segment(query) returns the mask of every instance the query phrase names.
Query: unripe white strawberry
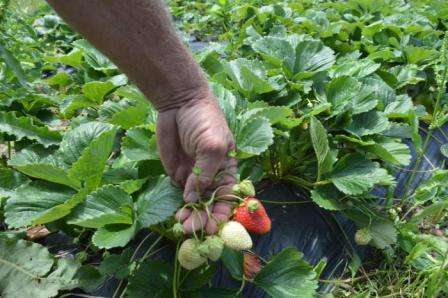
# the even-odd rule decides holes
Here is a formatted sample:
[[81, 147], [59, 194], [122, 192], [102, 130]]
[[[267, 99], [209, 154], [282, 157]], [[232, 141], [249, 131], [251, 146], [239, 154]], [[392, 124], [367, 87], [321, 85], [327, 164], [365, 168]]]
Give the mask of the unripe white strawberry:
[[199, 245], [198, 249], [201, 255], [208, 257], [209, 259], [213, 261], [217, 261], [220, 257], [222, 253], [224, 245], [224, 241], [218, 236], [208, 236], [204, 242]]
[[355, 242], [359, 245], [368, 245], [372, 239], [372, 236], [370, 230], [367, 228], [364, 228], [357, 230], [355, 234]]
[[181, 245], [178, 254], [178, 261], [182, 267], [188, 270], [193, 270], [201, 265], [206, 262], [206, 258], [200, 254], [198, 250], [199, 242], [194, 239], [186, 239]]
[[252, 248], [253, 243], [251, 238], [244, 226], [238, 222], [234, 221], [230, 221], [225, 224], [220, 232], [220, 235], [225, 245], [232, 249], [237, 250], [241, 250], [248, 249]]

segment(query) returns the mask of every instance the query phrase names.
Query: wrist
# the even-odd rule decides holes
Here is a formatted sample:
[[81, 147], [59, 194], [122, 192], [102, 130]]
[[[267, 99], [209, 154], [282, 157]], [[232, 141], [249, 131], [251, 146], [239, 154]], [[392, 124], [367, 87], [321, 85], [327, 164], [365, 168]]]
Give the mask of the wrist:
[[172, 90], [165, 94], [159, 96], [153, 103], [156, 109], [161, 112], [171, 109], [180, 108], [185, 105], [192, 102], [210, 99], [212, 96], [211, 90], [209, 88], [207, 83], [196, 86], [176, 90]]

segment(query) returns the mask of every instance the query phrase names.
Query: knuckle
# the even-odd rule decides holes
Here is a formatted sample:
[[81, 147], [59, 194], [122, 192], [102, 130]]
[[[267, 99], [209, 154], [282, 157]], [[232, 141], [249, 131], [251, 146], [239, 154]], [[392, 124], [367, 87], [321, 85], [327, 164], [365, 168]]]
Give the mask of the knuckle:
[[220, 155], [221, 155], [225, 154], [227, 147], [224, 139], [214, 137], [209, 139], [208, 139], [203, 143], [202, 150], [204, 152]]

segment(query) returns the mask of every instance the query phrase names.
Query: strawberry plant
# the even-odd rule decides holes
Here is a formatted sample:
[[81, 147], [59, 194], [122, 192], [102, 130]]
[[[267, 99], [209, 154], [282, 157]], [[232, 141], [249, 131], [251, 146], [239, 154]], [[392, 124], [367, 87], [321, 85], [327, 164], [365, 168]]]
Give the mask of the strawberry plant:
[[[12, 1], [0, 1], [0, 297], [44, 297], [96, 294], [103, 284], [116, 279], [111, 297], [173, 297], [240, 297], [246, 286], [255, 286], [271, 297], [314, 297], [318, 291], [331, 291], [336, 296], [397, 296], [435, 297], [447, 295], [448, 261], [447, 136], [448, 104], [448, 8], [444, 0], [403, 1], [399, 0], [296, 1], [224, 0], [174, 1], [168, 1], [176, 23], [186, 40], [213, 41], [195, 52], [236, 140], [240, 183], [232, 189], [237, 199], [232, 220], [221, 226], [218, 235], [206, 237], [202, 230], [188, 237], [173, 215], [180, 209], [207, 210], [215, 195], [185, 207], [181, 190], [173, 185], [165, 173], [157, 151], [155, 132], [157, 113], [143, 95], [113, 63], [68, 26], [45, 4], [34, 5]], [[276, 202], [257, 199], [256, 185], [282, 183], [303, 189], [315, 206], [350, 219], [357, 230], [346, 235], [350, 260], [342, 276], [323, 277], [326, 261], [311, 261], [295, 248], [288, 247], [271, 256], [259, 256], [253, 252], [254, 234], [267, 234], [276, 223], [269, 218], [269, 205]], [[219, 262], [240, 285], [231, 289], [216, 286], [212, 281]], [[62, 254], [49, 245], [51, 238], [67, 239], [71, 248]], [[356, 246], [369, 247], [371, 253], [362, 256]]]

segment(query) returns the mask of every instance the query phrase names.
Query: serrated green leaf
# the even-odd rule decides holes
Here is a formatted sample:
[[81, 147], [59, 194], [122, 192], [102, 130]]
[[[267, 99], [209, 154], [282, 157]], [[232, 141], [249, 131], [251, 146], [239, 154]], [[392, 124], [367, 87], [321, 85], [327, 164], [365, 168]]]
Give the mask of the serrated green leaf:
[[405, 55], [408, 63], [412, 65], [413, 64], [420, 65], [426, 62], [435, 60], [438, 54], [439, 54], [437, 50], [433, 49], [427, 49], [423, 47], [419, 47], [409, 45], [405, 47], [404, 52]]
[[138, 221], [143, 228], [149, 227], [155, 224], [161, 223], [171, 217], [182, 204], [183, 202], [182, 193], [180, 189], [171, 185], [171, 178], [161, 176], [150, 184], [147, 190], [140, 195], [137, 202]]
[[260, 38], [251, 46], [255, 49], [254, 50], [262, 54], [265, 59], [276, 66], [281, 67], [283, 64], [291, 73], [294, 71], [294, 67], [296, 56], [295, 50], [291, 41], [286, 38], [269, 36], [264, 37]]
[[251, 156], [252, 155], [258, 155], [267, 150], [269, 146], [273, 143], [273, 139], [274, 135], [269, 120], [265, 118], [258, 117], [247, 121], [242, 127], [236, 135], [237, 148], [239, 152], [245, 155]]
[[389, 68], [388, 70], [391, 74], [395, 76], [396, 81], [395, 82], [395, 86], [393, 86], [397, 89], [401, 88], [407, 85], [414, 85], [420, 82], [421, 81], [425, 80], [425, 78], [419, 74], [419, 70], [418, 66], [411, 64], [407, 64], [409, 65], [400, 65]]
[[389, 103], [386, 107], [384, 113], [390, 118], [409, 118], [410, 114], [414, 109], [414, 106], [411, 98], [407, 95], [400, 95], [402, 96], [397, 96], [395, 101]]
[[132, 198], [123, 190], [117, 186], [107, 185], [100, 188], [96, 191], [88, 195], [84, 203], [78, 206], [74, 210], [67, 223], [90, 228], [99, 228], [113, 224], [123, 224], [132, 225], [134, 221], [133, 220]]
[[147, 105], [138, 105], [132, 106], [126, 108], [119, 111], [113, 115], [111, 117], [108, 121], [110, 123], [121, 127], [124, 129], [128, 129], [133, 127], [142, 125], [146, 124], [149, 109]]
[[294, 248], [286, 248], [271, 259], [268, 264], [264, 266], [262, 270], [255, 276], [254, 283], [265, 290], [271, 297], [315, 297], [318, 284], [317, 285], [316, 275], [311, 266], [302, 259], [303, 255]]
[[330, 185], [326, 185], [324, 186], [319, 186], [315, 188], [315, 189], [311, 191], [311, 197], [314, 203], [315, 203], [320, 207], [332, 211], [337, 211], [346, 209], [346, 206], [340, 202], [340, 194], [334, 186]]
[[135, 127], [130, 129], [126, 132], [126, 136], [122, 140], [121, 148], [123, 155], [131, 161], [152, 160], [159, 159], [156, 140], [155, 135], [148, 129], [144, 127]]
[[381, 133], [385, 136], [403, 139], [412, 137], [412, 129], [409, 125], [405, 124], [390, 122], [389, 128]]
[[71, 187], [78, 190], [81, 186], [80, 181], [75, 178], [77, 177], [69, 177], [66, 169], [62, 165], [51, 159], [51, 156], [46, 158], [42, 158], [36, 153], [30, 150], [26, 149], [18, 153], [10, 160], [8, 164], [23, 173], [33, 178], [37, 178]]
[[393, 222], [388, 220], [374, 219], [369, 228], [372, 238], [370, 243], [374, 246], [379, 249], [383, 249], [390, 245], [395, 243], [397, 240], [397, 232]]
[[267, 77], [266, 72], [261, 62], [254, 60], [249, 60], [244, 58], [240, 58], [226, 63], [224, 66], [226, 72], [235, 84], [238, 89], [243, 93], [248, 94], [262, 94], [270, 92], [279, 89], [279, 86], [273, 82]]
[[115, 87], [113, 83], [108, 81], [104, 82], [100, 81], [93, 81], [87, 83], [82, 86], [82, 91], [85, 96], [93, 102], [100, 104], [103, 102], [104, 96], [105, 96], [111, 92]]
[[333, 161], [331, 155], [327, 136], [327, 132], [319, 120], [314, 117], [310, 117], [310, 135], [314, 150], [316, 154], [318, 165], [318, 173], [317, 178], [318, 180], [326, 173], [330, 172], [332, 169]]
[[82, 62], [83, 52], [79, 49], [75, 48], [70, 51], [70, 52], [66, 54], [48, 57], [45, 59], [50, 62], [59, 63], [71, 66], [77, 68], [81, 66]]
[[94, 234], [92, 238], [92, 243], [99, 248], [103, 248], [108, 249], [116, 247], [123, 247], [133, 238], [137, 231], [137, 224], [129, 225], [115, 224], [113, 225], [107, 225], [98, 229]]
[[[205, 268], [202, 266], [196, 269], [189, 271], [185, 271], [180, 275], [182, 280], [185, 276], [185, 281], [183, 282], [181, 287], [181, 291], [191, 291], [198, 290], [204, 288], [208, 288], [207, 284], [211, 283], [216, 271], [217, 267], [217, 263], [212, 262]], [[211, 297], [216, 297], [215, 295]], [[196, 295], [192, 295], [193, 297]], [[206, 296], [204, 297], [210, 297]], [[199, 296], [202, 297], [204, 296]], [[222, 296], [217, 296], [220, 297]]]
[[296, 74], [300, 72], [306, 71], [310, 71], [314, 72], [321, 71], [327, 69], [333, 65], [335, 61], [335, 57], [334, 53], [332, 49], [323, 45], [322, 41], [312, 40], [306, 40], [298, 43], [295, 49], [295, 53], [294, 72]]
[[220, 258], [223, 263], [223, 264], [227, 269], [233, 278], [237, 280], [242, 280], [244, 276], [244, 271], [243, 267], [244, 265], [244, 261], [243, 252], [241, 251], [236, 251], [229, 248], [225, 246], [223, 250]]
[[46, 78], [46, 82], [51, 86], [62, 87], [64, 87], [68, 85], [72, 82], [70, 75], [63, 71], [59, 72], [47, 79]]
[[78, 280], [78, 287], [87, 292], [92, 292], [98, 289], [104, 282], [107, 276], [104, 276], [106, 275], [100, 273], [96, 266], [90, 265], [83, 265], [78, 271], [76, 275], [76, 279]]
[[97, 104], [85, 96], [81, 95], [76, 95], [72, 96], [69, 96], [62, 101], [59, 106], [61, 112], [66, 118], [70, 118], [74, 116], [75, 112], [79, 109], [85, 108], [92, 107], [96, 106]]
[[5, 167], [1, 165], [0, 166], [0, 197], [5, 196], [3, 197], [7, 197], [10, 196], [17, 187], [27, 184], [30, 180], [25, 176], [18, 172], [13, 170], [13, 169]]
[[104, 169], [112, 149], [115, 137], [116, 130], [112, 128], [112, 129], [103, 133], [91, 142], [84, 150], [79, 158], [68, 171], [68, 176], [72, 179], [78, 179], [84, 182], [85, 187], [89, 190], [94, 190], [100, 185]]
[[448, 201], [441, 201], [425, 207], [418, 212], [414, 215], [413, 214], [412, 218], [408, 221], [413, 224], [417, 224], [421, 222], [424, 219], [431, 216], [438, 214], [445, 209], [448, 209]]
[[114, 76], [113, 76], [108, 79], [108, 82], [110, 82], [116, 87], [121, 87], [125, 86], [130, 82], [125, 74], [119, 74]]
[[24, 117], [19, 117], [13, 112], [0, 112], [0, 132], [13, 136], [14, 136], [19, 140], [26, 138], [30, 140], [34, 140], [46, 147], [57, 144], [61, 141], [61, 137], [58, 132], [49, 130], [49, 128], [45, 126], [38, 126], [34, 124], [32, 118]]
[[113, 131], [116, 129], [113, 125], [105, 123], [97, 122], [87, 122], [69, 131], [65, 134], [63, 139], [57, 152], [57, 154], [64, 163], [69, 167], [79, 159], [83, 153], [93, 140], [97, 138], [104, 133], [109, 131]]
[[371, 161], [359, 154], [348, 154], [341, 158], [336, 164], [330, 179], [339, 190], [350, 195], [358, 195], [372, 188], [376, 184], [380, 183], [385, 184], [389, 184], [393, 183], [393, 178], [389, 175], [385, 169], [380, 168], [378, 164]]
[[389, 127], [389, 123], [386, 116], [383, 113], [375, 111], [370, 111], [362, 114], [354, 115], [351, 122], [346, 129], [349, 132], [360, 137], [368, 135], [377, 134], [385, 130]]
[[339, 114], [351, 108], [354, 114], [364, 113], [374, 108], [377, 104], [377, 100], [371, 97], [373, 90], [369, 87], [362, 84], [355, 79], [350, 77], [339, 77], [333, 79], [326, 87], [327, 100], [332, 104], [333, 115]]
[[115, 101], [109, 100], [104, 102], [98, 109], [99, 121], [105, 122], [112, 118], [114, 114], [115, 114], [130, 107], [131, 107], [135, 106], [136, 102], [131, 100], [125, 99], [123, 99], [119, 101]]
[[22, 86], [27, 86], [27, 79], [24, 71], [21, 65], [19, 60], [17, 60], [11, 52], [1, 44], [0, 45], [0, 57], [4, 62], [12, 71], [12, 72]]
[[136, 87], [132, 85], [127, 85], [119, 88], [114, 92], [116, 95], [136, 102], [141, 104], [145, 104], [149, 106], [151, 105], [150, 103], [142, 92]]
[[77, 48], [82, 50], [85, 61], [89, 66], [98, 71], [108, 71], [115, 70], [118, 68], [113, 64], [111, 63], [109, 59], [85, 40], [83, 38], [72, 43]]
[[390, 102], [394, 101], [396, 97], [395, 90], [386, 83], [381, 76], [374, 74], [376, 75], [371, 75], [362, 79], [361, 80], [362, 84], [366, 86], [368, 90], [372, 91], [371, 98], [376, 99], [381, 106], [387, 106]]
[[42, 181], [34, 181], [29, 184], [23, 185], [16, 190], [6, 202], [5, 213], [6, 223], [12, 228], [23, 227], [51, 222], [68, 215], [71, 211], [82, 199], [75, 195], [75, 191], [67, 187]]
[[370, 59], [364, 59], [360, 60], [349, 61], [342, 64], [338, 65], [331, 70], [330, 75], [333, 77], [342, 77], [342, 76], [362, 78], [367, 76], [373, 73], [380, 68], [381, 64], [377, 63]]
[[123, 181], [119, 183], [119, 186], [129, 194], [131, 194], [141, 189], [142, 186], [146, 183], [147, 179], [145, 178], [143, 179], [129, 180]]
[[0, 293], [4, 298], [26, 297], [45, 298], [57, 296], [59, 290], [71, 289], [77, 286], [77, 282], [74, 278], [79, 267], [74, 261], [66, 259], [61, 259], [56, 262], [56, 269], [50, 272], [55, 262], [45, 247], [38, 244], [21, 240], [8, 240], [0, 239]]
[[409, 147], [405, 144], [399, 141], [387, 138], [379, 138], [374, 145], [369, 146], [365, 147], [367, 151], [371, 152], [382, 158], [384, 160], [397, 165], [408, 166], [411, 160], [411, 155]]
[[103, 260], [98, 268], [102, 274], [112, 275], [119, 279], [126, 278], [130, 272], [131, 258], [133, 254], [133, 250], [131, 248], [127, 248], [122, 252], [118, 254], [112, 254], [107, 251], [103, 257]]
[[302, 40], [297, 36], [293, 35], [286, 38], [269, 36], [260, 38], [253, 44], [253, 48], [262, 54], [265, 59], [277, 66], [284, 66], [292, 77], [302, 72], [307, 73], [305, 77], [307, 77], [316, 72], [325, 70], [332, 66], [335, 61], [335, 56], [333, 51], [329, 48], [323, 45], [322, 41], [314, 40]]
[[289, 122], [291, 116], [293, 116], [293, 112], [291, 108], [283, 106], [270, 106], [263, 108], [255, 109], [254, 114], [253, 112], [253, 117], [262, 117], [267, 119], [270, 121], [271, 125], [288, 123], [288, 120]]
[[218, 103], [226, 118], [227, 123], [229, 127], [232, 131], [235, 131], [236, 125], [236, 113], [235, 111], [237, 103], [237, 100], [233, 93], [217, 83], [213, 83], [211, 86], [214, 94], [217, 99]]
[[[125, 292], [124, 297], [134, 298], [147, 297], [171, 297], [172, 293], [172, 288], [171, 281], [173, 274], [171, 265], [163, 261], [147, 259], [140, 265], [134, 275], [129, 278], [129, 282]], [[151, 278], [147, 279], [149, 275]]]

